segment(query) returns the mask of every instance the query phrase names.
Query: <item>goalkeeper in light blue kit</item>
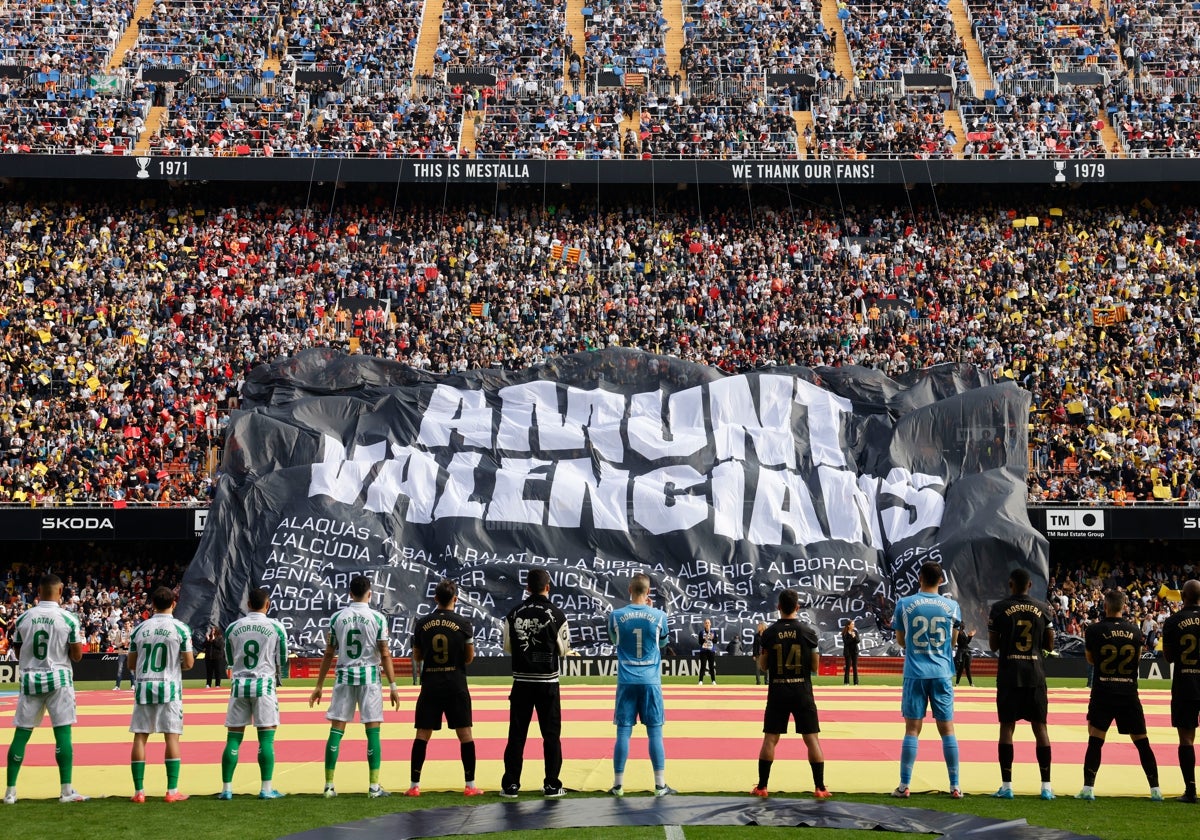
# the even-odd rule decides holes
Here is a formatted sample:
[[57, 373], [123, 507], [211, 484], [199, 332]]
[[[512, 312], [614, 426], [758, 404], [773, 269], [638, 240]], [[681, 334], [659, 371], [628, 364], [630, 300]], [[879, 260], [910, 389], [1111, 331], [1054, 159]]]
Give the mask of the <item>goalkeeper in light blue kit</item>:
[[938, 589], [944, 579], [942, 567], [938, 562], [926, 561], [919, 570], [919, 593], [898, 599], [892, 620], [897, 644], [904, 647], [905, 657], [903, 676], [902, 713], [905, 720], [905, 733], [901, 752], [900, 783], [891, 796], [907, 799], [920, 736], [927, 707], [932, 707], [933, 716], [942, 739], [944, 759], [948, 770], [951, 798], [962, 798], [959, 782], [959, 751], [953, 724], [954, 689], [953, 682], [955, 676], [953, 630], [963, 620], [958, 602], [938, 594]]
[[267, 617], [270, 605], [267, 589], [257, 588], [250, 590], [248, 597], [249, 614], [231, 623], [224, 633], [225, 656], [231, 673], [231, 691], [225, 724], [228, 730], [226, 744], [222, 757], [222, 789], [217, 799], [232, 800], [233, 777], [238, 761], [238, 755], [246, 727], [251, 724], [256, 726], [258, 734], [258, 761], [261, 778], [260, 799], [269, 800], [282, 798], [285, 794], [273, 788], [273, 773], [275, 761], [274, 738], [280, 719], [276, 683], [286, 673], [287, 649], [285, 630], [280, 622]]
[[609, 794], [620, 797], [624, 795], [623, 780], [633, 726], [639, 719], [646, 728], [655, 783], [655, 797], [676, 793], [665, 782], [665, 753], [662, 733], [664, 710], [661, 686], [661, 650], [668, 642], [668, 626], [666, 613], [650, 606], [650, 579], [646, 574], [636, 573], [629, 584], [630, 604], [609, 614], [607, 626], [610, 641], [616, 650], [618, 662], [618, 675], [614, 719], [618, 731], [614, 751], [614, 782]]

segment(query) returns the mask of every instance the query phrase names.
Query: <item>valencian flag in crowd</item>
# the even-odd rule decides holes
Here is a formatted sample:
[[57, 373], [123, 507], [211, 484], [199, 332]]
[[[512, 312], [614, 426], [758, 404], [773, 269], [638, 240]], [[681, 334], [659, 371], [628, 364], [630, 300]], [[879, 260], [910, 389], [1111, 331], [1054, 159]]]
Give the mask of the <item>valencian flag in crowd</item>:
[[329, 613], [346, 600], [349, 578], [362, 572], [375, 580], [375, 605], [391, 618], [393, 650], [407, 654], [413, 619], [432, 610], [432, 589], [443, 575], [460, 583], [459, 609], [472, 618], [481, 655], [501, 652], [501, 617], [521, 599], [528, 570], [545, 567], [552, 579], [551, 598], [569, 614], [577, 650], [592, 655], [606, 654], [604, 616], [627, 601], [627, 580], [640, 569], [653, 577], [655, 603], [668, 612], [677, 653], [689, 654], [696, 626], [707, 616], [722, 634], [722, 648], [737, 639], [748, 649], [757, 622], [773, 620], [778, 589], [791, 586], [802, 594], [805, 615], [820, 628], [822, 652], [834, 653], [844, 621], [857, 620], [866, 652], [888, 652], [893, 601], [916, 588], [916, 571], [925, 559], [941, 560], [968, 623], [983, 627], [989, 603], [1004, 593], [1010, 569], [1022, 565], [1045, 591], [1048, 549], [1024, 511], [1029, 394], [1012, 383], [992, 384], [971, 366], [942, 365], [893, 380], [867, 368], [770, 368], [736, 376], [669, 357], [618, 349], [561, 357], [521, 372], [487, 370], [440, 377], [383, 360], [316, 349], [256, 369], [245, 384], [243, 409], [233, 414], [225, 447], [222, 477], [197, 555], [185, 575], [178, 615], [197, 631], [238, 617], [250, 586], [266, 586], [294, 650], [320, 650]]

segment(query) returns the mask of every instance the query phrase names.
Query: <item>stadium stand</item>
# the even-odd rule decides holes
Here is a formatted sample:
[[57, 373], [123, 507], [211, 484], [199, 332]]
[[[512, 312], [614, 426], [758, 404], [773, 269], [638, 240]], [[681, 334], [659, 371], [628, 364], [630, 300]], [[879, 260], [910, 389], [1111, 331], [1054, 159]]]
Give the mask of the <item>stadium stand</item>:
[[1047, 600], [1054, 618], [1056, 633], [1081, 638], [1087, 626], [1104, 616], [1103, 600], [1105, 590], [1120, 587], [1128, 596], [1127, 617], [1142, 628], [1144, 641], [1143, 656], [1152, 656], [1160, 648], [1162, 622], [1180, 607], [1178, 592], [1184, 581], [1195, 578], [1196, 568], [1190, 559], [1173, 562], [1147, 562], [1139, 560], [1125, 560], [1118, 552], [1115, 562], [1092, 562], [1080, 565], [1056, 564], [1049, 582]]
[[[102, 547], [94, 554], [91, 562], [67, 561], [70, 571], [62, 573], [64, 584], [63, 606], [79, 616], [88, 653], [111, 652], [119, 648], [123, 632], [127, 635], [134, 625], [154, 612], [148, 598], [156, 586], [164, 585], [177, 591], [186, 565], [175, 561], [159, 566], [160, 561], [148, 556], [122, 556], [120, 552]], [[37, 581], [47, 568], [42, 564], [18, 563], [8, 567], [0, 590], [4, 596], [0, 601], [0, 654], [7, 650], [9, 637], [17, 617], [36, 602]]]
[[982, 101], [967, 97], [960, 98], [958, 107], [966, 135], [963, 157], [970, 159], [1009, 158], [1046, 158], [1061, 157], [1082, 158], [1103, 157], [1109, 154], [1102, 137], [1105, 89], [1064, 87], [1057, 92], [1008, 96], [991, 92]]
[[[1069, 204], [957, 209], [899, 224], [893, 211], [816, 210], [789, 231], [786, 257], [769, 237], [786, 211], [768, 201], [747, 229], [730, 217], [708, 218], [701, 232], [690, 210], [648, 211], [637, 201], [607, 210], [585, 229], [582, 203], [549, 218], [511, 207], [484, 212], [457, 194], [444, 199], [444, 238], [421, 207], [401, 224], [362, 204], [338, 206], [320, 221], [293, 196], [274, 208], [200, 194], [189, 201], [152, 206], [114, 199], [98, 204], [14, 200], [0, 206], [7, 285], [0, 297], [5, 391], [0, 396], [0, 502], [201, 503], [211, 490], [216, 443], [241, 378], [254, 364], [314, 342], [378, 353], [435, 371], [530, 364], [552, 353], [631, 343], [735, 371], [763, 364], [867, 364], [894, 374], [941, 361], [973, 361], [1033, 392], [1031, 500], [1200, 500], [1192, 298], [1197, 232], [1194, 207]], [[1195, 156], [1197, 7], [1188, 2], [1115, 3], [1109, 13], [1077, 0], [1052, 7], [973, 0], [909, 6], [886, 2], [649, 3], [518, 0], [493, 6], [420, 0], [371, 8], [340, 2], [203, 7], [180, 0], [136, 4], [110, 0], [69, 6], [7, 5], [0, 18], [0, 149], [7, 153], [215, 156], [609, 159], [1059, 159]], [[990, 67], [965, 88], [967, 40], [974, 38]], [[386, 301], [355, 316], [337, 302], [352, 296]], [[952, 78], [949, 88], [913, 85], [913, 75]], [[954, 22], [965, 7], [973, 33]]]
[[843, 25], [858, 79], [878, 81], [901, 80], [905, 73], [943, 73], [955, 79], [963, 78], [968, 72], [967, 59], [961, 37], [956, 30], [946, 2], [934, 0], [918, 5], [893, 0], [885, 2], [853, 0], [844, 5]]
[[996, 0], [968, 0], [967, 6], [972, 20], [973, 34], [978, 40], [995, 81], [1007, 80], [1052, 82], [1056, 74], [1071, 71], [1104, 71], [1116, 77], [1123, 72], [1116, 40], [1103, 11], [1087, 0], [1069, 0], [1050, 5], [1034, 3], [1007, 3]]
[[211, 490], [217, 446], [241, 379], [257, 363], [315, 344], [375, 354], [434, 371], [526, 366], [550, 356], [616, 344], [641, 347], [734, 371], [770, 364], [862, 364], [892, 375], [946, 361], [973, 361], [998, 378], [1012, 377], [1032, 393], [1030, 500], [1200, 500], [1200, 386], [1193, 329], [1197, 215], [1192, 205], [1040, 204], [986, 209], [946, 205], [912, 214], [875, 206], [814, 208], [800, 218], [770, 199], [754, 205], [752, 220], [715, 210], [700, 225], [694, 210], [618, 203], [594, 218], [596, 204], [562, 193], [552, 214], [508, 203], [483, 211], [469, 195], [447, 195], [437, 213], [418, 202], [394, 215], [374, 204], [344, 203], [316, 215], [301, 194], [266, 204], [200, 192], [188, 200], [79, 202], [13, 201], [0, 206], [6, 284], [1, 295], [0, 500], [28, 504], [98, 501], [131, 504], [203, 503]]
[[[1183, 0], [1113, 4], [1108, 12], [1085, 0], [1043, 5], [975, 0], [935, 0], [916, 6], [883, 0], [715, 3], [704, 0], [511, 2], [493, 6], [425, 0], [366, 7], [346, 2], [281, 4], [260, 0], [233, 8], [198, 6], [185, 0], [112, 0], [61, 7], [11, 3], [0, 15], [0, 109], [4, 152], [280, 156], [611, 158], [696, 157], [741, 158], [826, 156], [1012, 158], [1193, 156], [1200, 8]], [[694, 125], [681, 116], [700, 108], [723, 124], [698, 142], [681, 142]], [[858, 113], [887, 99], [894, 118], [863, 126]], [[933, 93], [943, 98], [940, 120], [925, 98]], [[829, 125], [831, 110], [848, 120], [843, 128]]]

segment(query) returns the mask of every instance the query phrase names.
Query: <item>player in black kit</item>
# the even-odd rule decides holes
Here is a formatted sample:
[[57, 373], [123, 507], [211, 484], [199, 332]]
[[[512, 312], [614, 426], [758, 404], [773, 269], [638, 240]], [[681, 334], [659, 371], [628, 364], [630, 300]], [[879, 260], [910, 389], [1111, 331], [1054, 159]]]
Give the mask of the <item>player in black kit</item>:
[[1030, 597], [1031, 577], [1025, 569], [1013, 569], [1008, 583], [1010, 595], [994, 604], [989, 615], [988, 632], [989, 648], [998, 653], [996, 705], [1000, 726], [998, 753], [1002, 783], [994, 798], [1013, 799], [1012, 770], [1014, 759], [1014, 737], [1017, 721], [1026, 719], [1030, 722], [1036, 741], [1035, 753], [1041, 776], [1041, 799], [1054, 799], [1051, 783], [1051, 744], [1047, 728], [1047, 684], [1043, 663], [1044, 651], [1054, 649], [1054, 635], [1048, 606]]
[[759, 659], [760, 667], [769, 674], [768, 698], [764, 716], [764, 736], [759, 757], [759, 780], [752, 794], [767, 798], [770, 772], [780, 735], [786, 732], [789, 718], [794, 718], [797, 732], [803, 736], [814, 781], [815, 798], [828, 799], [833, 796], [824, 785], [824, 757], [818, 734], [820, 730], [817, 710], [812, 690], [811, 676], [819, 670], [818, 636], [815, 629], [796, 618], [800, 595], [791, 589], [780, 592], [778, 600], [780, 619], [762, 631], [762, 651]]
[[1076, 799], [1094, 800], [1094, 783], [1101, 761], [1101, 753], [1108, 729], [1115, 720], [1119, 733], [1129, 735], [1138, 751], [1141, 764], [1151, 788], [1151, 801], [1162, 801], [1156, 760], [1148, 739], [1145, 717], [1138, 693], [1138, 669], [1143, 636], [1138, 626], [1122, 617], [1126, 603], [1126, 593], [1113, 589], [1104, 595], [1105, 618], [1088, 626], [1085, 632], [1086, 659], [1095, 668], [1087, 716], [1089, 738], [1084, 760], [1084, 785]]
[[460, 752], [465, 778], [464, 796], [477, 796], [483, 793], [475, 784], [476, 754], [472, 730], [472, 706], [464, 669], [474, 660], [473, 628], [469, 620], [453, 611], [457, 602], [457, 585], [452, 581], [443, 578], [434, 590], [438, 609], [417, 623], [412, 640], [412, 657], [415, 663], [422, 663], [421, 688], [415, 710], [416, 735], [411, 752], [411, 784], [407, 796], [420, 796], [419, 783], [428, 743], [433, 731], [441, 729], [443, 714], [449, 727], [455, 730], [460, 743]]
[[556, 798], [566, 795], [559, 774], [562, 766], [561, 733], [561, 706], [559, 686], [560, 659], [570, 648], [570, 632], [566, 615], [549, 600], [550, 576], [544, 569], [531, 569], [527, 578], [528, 598], [508, 613], [503, 628], [504, 649], [512, 655], [513, 683], [510, 696], [510, 717], [507, 743], [505, 750], [501, 798], [515, 798], [519, 795], [524, 749], [535, 708], [543, 741], [544, 771], [543, 797]]
[[1186, 791], [1177, 801], [1193, 804], [1197, 802], [1195, 771], [1195, 735], [1200, 716], [1200, 579], [1186, 581], [1182, 589], [1182, 607], [1178, 612], [1166, 619], [1163, 626], [1163, 654], [1172, 667], [1172, 691], [1171, 714], [1172, 724], [1177, 730], [1179, 738], [1178, 755]]

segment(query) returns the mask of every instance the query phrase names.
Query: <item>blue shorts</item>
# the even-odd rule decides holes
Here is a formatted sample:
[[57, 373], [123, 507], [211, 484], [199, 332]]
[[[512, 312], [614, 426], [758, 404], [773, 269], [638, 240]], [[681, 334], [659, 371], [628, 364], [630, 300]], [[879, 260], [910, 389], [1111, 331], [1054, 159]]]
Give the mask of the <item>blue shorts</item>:
[[618, 726], [632, 726], [639, 721], [646, 726], [662, 726], [665, 718], [661, 686], [656, 684], [617, 684], [614, 718], [614, 724]]
[[953, 680], [949, 677], [942, 678], [903, 678], [902, 714], [905, 719], [924, 720], [927, 706], [931, 707], [935, 721], [946, 722], [953, 721], [954, 705]]

